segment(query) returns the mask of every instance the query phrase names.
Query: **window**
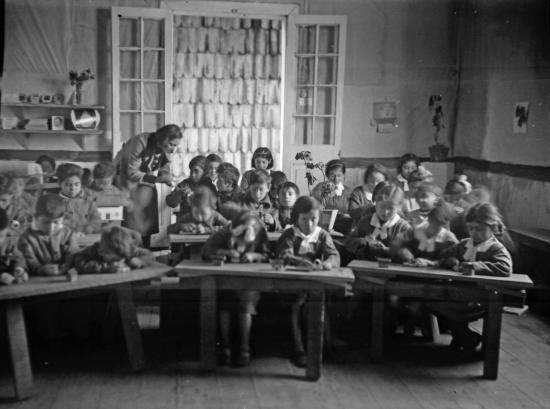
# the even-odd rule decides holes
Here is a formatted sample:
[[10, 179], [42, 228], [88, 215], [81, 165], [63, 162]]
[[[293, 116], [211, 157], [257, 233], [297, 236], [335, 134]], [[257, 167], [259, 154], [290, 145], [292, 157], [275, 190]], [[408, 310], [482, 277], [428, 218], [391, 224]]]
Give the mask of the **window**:
[[151, 132], [166, 124], [171, 122], [171, 109], [167, 109], [171, 103], [172, 53], [165, 50], [171, 50], [172, 38], [170, 13], [165, 10], [133, 8], [113, 8], [112, 12], [113, 112], [113, 152], [117, 153], [124, 141], [142, 132]]

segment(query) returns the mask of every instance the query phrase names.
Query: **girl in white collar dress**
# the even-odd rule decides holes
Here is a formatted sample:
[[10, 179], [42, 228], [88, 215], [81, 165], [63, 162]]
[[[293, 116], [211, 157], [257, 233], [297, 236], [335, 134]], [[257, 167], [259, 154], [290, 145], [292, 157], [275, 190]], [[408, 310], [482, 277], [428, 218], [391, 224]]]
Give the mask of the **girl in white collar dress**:
[[[493, 204], [484, 202], [473, 205], [469, 210], [466, 216], [466, 221], [471, 238], [464, 239], [448, 250], [440, 262], [440, 266], [475, 275], [510, 276], [513, 268], [511, 255], [504, 245], [497, 238], [503, 232], [504, 228], [500, 214]], [[431, 303], [431, 308], [436, 315], [445, 320], [445, 324], [451, 330], [453, 337], [451, 346], [464, 351], [473, 352], [481, 342], [481, 335], [469, 328], [468, 323], [483, 317], [485, 305], [475, 302], [452, 302], [440, 303]]]
[[410, 224], [400, 216], [399, 212], [402, 206], [404, 198], [403, 191], [397, 186], [389, 184], [384, 186], [376, 192], [374, 208], [365, 214], [351, 233], [346, 243], [346, 248], [354, 254], [355, 258], [372, 260], [378, 257], [386, 257], [390, 256], [390, 249], [397, 247], [408, 237], [410, 237], [412, 230]]
[[[340, 256], [329, 233], [325, 230], [318, 226], [320, 210], [320, 205], [316, 199], [306, 196], [298, 198], [292, 209], [291, 218], [294, 225], [285, 231], [278, 240], [277, 247], [278, 256], [285, 259], [285, 263], [302, 266], [308, 269], [329, 270], [340, 267]], [[293, 362], [300, 367], [306, 367], [306, 356], [303, 343], [300, 318], [302, 309], [306, 299], [305, 293], [292, 297], [291, 318], [294, 347]]]

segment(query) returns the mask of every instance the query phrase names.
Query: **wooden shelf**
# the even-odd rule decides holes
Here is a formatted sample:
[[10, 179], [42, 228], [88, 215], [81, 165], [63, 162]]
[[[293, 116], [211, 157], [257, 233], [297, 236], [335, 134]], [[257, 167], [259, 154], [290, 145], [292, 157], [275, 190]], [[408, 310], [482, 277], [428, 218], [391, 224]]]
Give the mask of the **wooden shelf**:
[[42, 130], [20, 129], [15, 129], [7, 130], [1, 129], [0, 133], [4, 134], [7, 133], [11, 133], [34, 134], [54, 134], [77, 135], [100, 135], [105, 132], [102, 130], [85, 130], [81, 131], [77, 130]]
[[8, 107], [43, 108], [53, 108], [76, 109], [101, 109], [99, 110], [105, 109], [105, 106], [99, 105], [80, 105], [58, 104], [44, 104], [22, 103], [18, 103], [2, 102], [1, 104]]

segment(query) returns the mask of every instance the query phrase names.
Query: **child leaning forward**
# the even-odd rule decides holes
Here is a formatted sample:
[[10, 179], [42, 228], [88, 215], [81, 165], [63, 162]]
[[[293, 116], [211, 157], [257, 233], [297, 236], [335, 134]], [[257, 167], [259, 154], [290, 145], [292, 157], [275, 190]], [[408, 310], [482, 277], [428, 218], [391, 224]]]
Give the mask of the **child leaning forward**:
[[[213, 234], [203, 246], [202, 257], [204, 261], [248, 263], [267, 261], [269, 254], [269, 250], [267, 233], [263, 224], [257, 216], [250, 212], [245, 211], [240, 213], [233, 219], [232, 224]], [[249, 339], [252, 322], [252, 316], [256, 314], [256, 306], [261, 295], [256, 291], [223, 291], [219, 293], [220, 315], [221, 351], [220, 364], [229, 364], [232, 358], [231, 347], [230, 329], [233, 316], [237, 315], [237, 324], [239, 335], [239, 350], [233, 365], [240, 367], [249, 365], [250, 359], [250, 346]]]

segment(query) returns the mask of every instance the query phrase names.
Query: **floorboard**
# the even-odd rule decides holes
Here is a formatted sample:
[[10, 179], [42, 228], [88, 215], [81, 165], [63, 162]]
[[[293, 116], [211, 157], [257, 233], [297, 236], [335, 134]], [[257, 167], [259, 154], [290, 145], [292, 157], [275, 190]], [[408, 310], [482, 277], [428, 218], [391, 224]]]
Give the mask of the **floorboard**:
[[[444, 335], [437, 343], [407, 342], [397, 336], [388, 344], [385, 363], [375, 364], [370, 363], [367, 344], [356, 345], [324, 360], [322, 377], [317, 383], [303, 380], [304, 371], [292, 365], [286, 355], [289, 343], [284, 332], [275, 337], [263, 334], [253, 341], [253, 360], [250, 367], [241, 369], [225, 367], [210, 375], [198, 375], [198, 348], [189, 338], [165, 337], [156, 329], [144, 331], [144, 346], [147, 360], [146, 371], [139, 373], [130, 372], [122, 344], [105, 350], [100, 347], [92, 349], [59, 346], [50, 358], [33, 356], [36, 393], [33, 398], [17, 403], [10, 400], [13, 394], [6, 355], [0, 358], [0, 402], [2, 406], [23, 409], [175, 409], [179, 408], [268, 409], [286, 408], [301, 409], [364, 409], [489, 409], [533, 409], [550, 408], [550, 326], [548, 322], [529, 312], [521, 316], [504, 315], [501, 350], [500, 375], [496, 382], [481, 379], [482, 363], [478, 360], [460, 361], [448, 349], [449, 336]], [[147, 328], [154, 327], [155, 317], [150, 317]]]

